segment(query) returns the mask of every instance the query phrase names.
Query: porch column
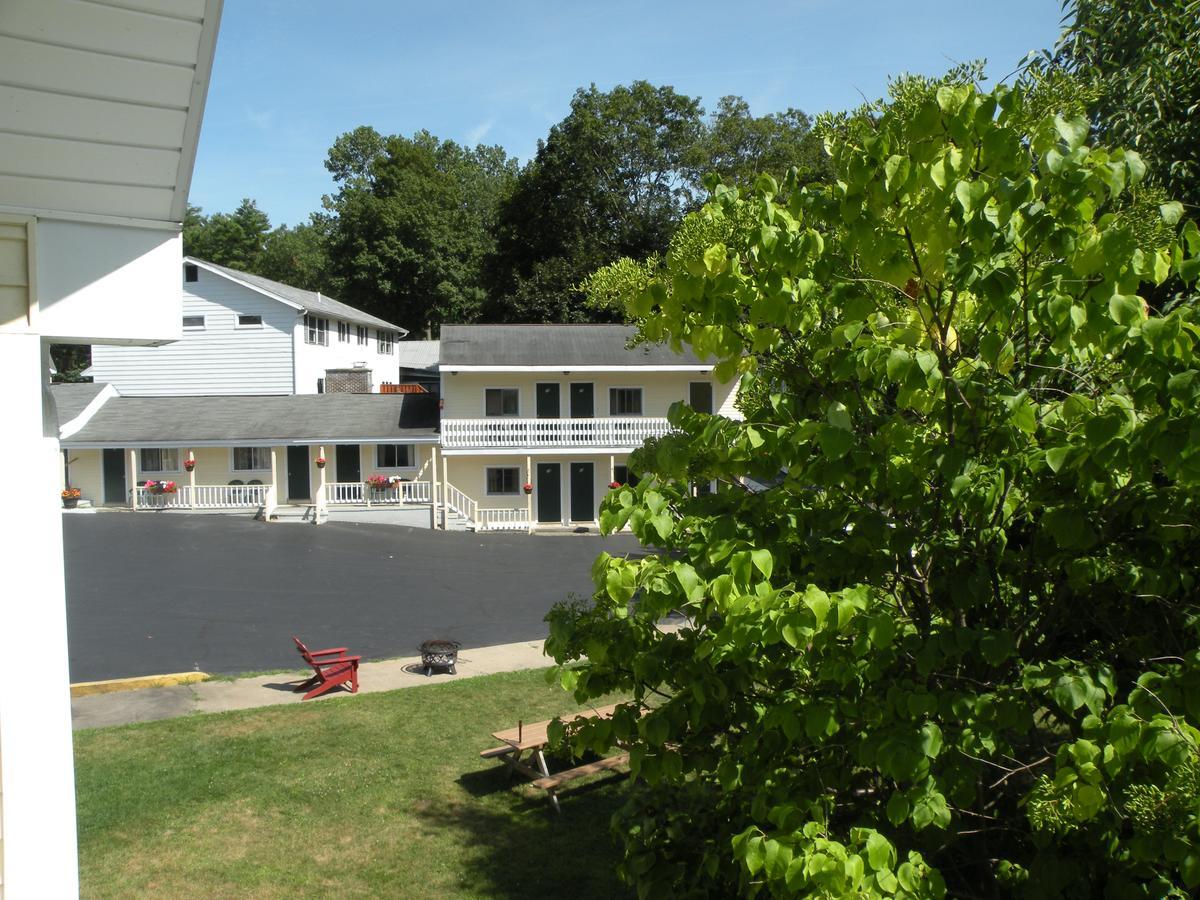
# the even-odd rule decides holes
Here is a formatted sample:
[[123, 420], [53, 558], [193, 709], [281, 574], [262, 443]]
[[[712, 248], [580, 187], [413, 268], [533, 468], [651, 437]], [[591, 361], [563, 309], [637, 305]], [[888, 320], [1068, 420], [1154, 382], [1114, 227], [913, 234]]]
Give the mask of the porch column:
[[131, 480], [130, 481], [131, 489], [130, 493], [131, 503], [131, 508], [135, 510], [138, 508], [138, 488], [137, 483], [138, 479], [137, 462], [137, 453], [136, 449], [132, 448], [128, 450]]
[[[314, 519], [314, 524], [320, 524], [322, 517], [326, 512], [326, 471], [325, 466], [318, 466], [318, 488], [316, 500], [316, 511]], [[318, 458], [325, 459], [325, 453], [324, 446], [318, 447]]]
[[194, 511], [196, 507], [196, 489], [194, 468], [195, 460], [193, 450], [189, 449], [187, 452], [187, 461], [192, 464], [188, 472], [189, 486], [189, 494], [190, 508]]
[[277, 502], [277, 448], [273, 446], [270, 449], [270, 483], [267, 492], [264, 508], [264, 521], [269, 522], [274, 513]]
[[0, 840], [0, 867], [3, 871], [3, 890], [10, 897], [78, 897], [74, 782], [64, 577], [62, 505], [59, 497], [62, 463], [54, 406], [47, 383], [50, 362], [47, 344], [23, 325], [25, 316], [11, 323], [7, 315], [11, 307], [0, 304], [0, 377], [5, 388], [3, 438], [0, 442], [0, 466], [6, 474], [4, 497], [7, 522], [0, 540], [5, 561], [0, 573], [0, 633], [5, 636], [4, 656], [8, 677], [0, 680], [0, 807], [6, 828]]
[[615, 455], [609, 455], [609, 476], [608, 483], [610, 484], [615, 481]]
[[[448, 461], [444, 454], [442, 454], [442, 481], [444, 485], [448, 485]], [[443, 530], [447, 529], [448, 525], [448, 509], [447, 504], [443, 503], [442, 515], [443, 513], [442, 522]]]
[[[526, 494], [527, 500], [527, 533], [533, 533], [533, 516], [532, 493]], [[531, 456], [526, 456], [526, 472], [525, 483], [533, 485], [533, 473]]]
[[431, 496], [431, 530], [436, 530], [438, 526], [439, 494], [438, 466], [437, 455], [437, 444], [430, 444], [430, 458], [429, 462], [430, 468]]

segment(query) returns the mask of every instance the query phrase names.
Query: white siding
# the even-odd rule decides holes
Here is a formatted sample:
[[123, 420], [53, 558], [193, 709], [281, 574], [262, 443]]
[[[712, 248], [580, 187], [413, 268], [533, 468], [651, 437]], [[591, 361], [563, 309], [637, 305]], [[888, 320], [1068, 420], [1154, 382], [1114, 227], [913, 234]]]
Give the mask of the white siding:
[[[122, 394], [139, 396], [190, 395], [283, 395], [293, 393], [293, 336], [299, 312], [292, 307], [200, 268], [197, 282], [184, 283], [182, 316], [205, 316], [204, 330], [184, 330], [181, 340], [159, 347], [94, 347], [92, 373], [94, 381], [113, 383]], [[238, 327], [238, 314], [263, 316], [262, 327]]]
[[328, 346], [306, 343], [302, 321], [297, 328], [295, 340], [296, 375], [295, 394], [311, 394], [317, 392], [317, 379], [324, 378], [327, 369], [348, 369], [363, 363], [371, 372], [372, 392], [378, 392], [381, 382], [398, 382], [399, 368], [395, 348], [398, 341], [394, 332], [392, 354], [378, 353], [377, 329], [373, 326], [368, 327], [368, 343], [357, 344], [357, 323], [350, 323], [349, 341], [343, 342], [338, 339], [338, 320], [324, 315], [328, 323]]
[[24, 331], [28, 328], [29, 290], [28, 240], [27, 221], [16, 218], [0, 217], [0, 330]]

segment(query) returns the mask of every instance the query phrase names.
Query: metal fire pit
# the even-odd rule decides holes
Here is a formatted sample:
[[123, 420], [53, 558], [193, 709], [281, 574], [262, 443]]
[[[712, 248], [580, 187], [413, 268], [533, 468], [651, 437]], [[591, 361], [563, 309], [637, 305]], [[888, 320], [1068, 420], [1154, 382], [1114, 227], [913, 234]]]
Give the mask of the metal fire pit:
[[419, 645], [426, 676], [430, 677], [434, 668], [448, 669], [450, 674], [456, 674], [456, 663], [460, 642], [447, 640], [430, 640]]

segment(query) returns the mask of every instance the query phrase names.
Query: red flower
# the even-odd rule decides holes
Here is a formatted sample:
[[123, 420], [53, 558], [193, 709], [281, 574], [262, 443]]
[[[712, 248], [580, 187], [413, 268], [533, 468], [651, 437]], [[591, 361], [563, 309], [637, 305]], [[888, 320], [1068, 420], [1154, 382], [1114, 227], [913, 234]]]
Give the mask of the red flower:
[[616, 489], [620, 487], [620, 483], [614, 480], [609, 483], [608, 487], [611, 489]]

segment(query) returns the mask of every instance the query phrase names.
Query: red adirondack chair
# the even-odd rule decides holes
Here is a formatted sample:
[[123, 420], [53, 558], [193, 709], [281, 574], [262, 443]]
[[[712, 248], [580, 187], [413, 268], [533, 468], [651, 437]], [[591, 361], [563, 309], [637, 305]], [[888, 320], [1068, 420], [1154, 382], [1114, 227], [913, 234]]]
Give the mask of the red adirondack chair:
[[294, 690], [307, 692], [301, 700], [310, 699], [321, 695], [338, 686], [349, 682], [351, 693], [356, 693], [358, 689], [358, 669], [361, 656], [344, 656], [348, 648], [344, 647], [310, 651], [298, 637], [293, 636], [298, 652], [314, 670], [314, 675]]

